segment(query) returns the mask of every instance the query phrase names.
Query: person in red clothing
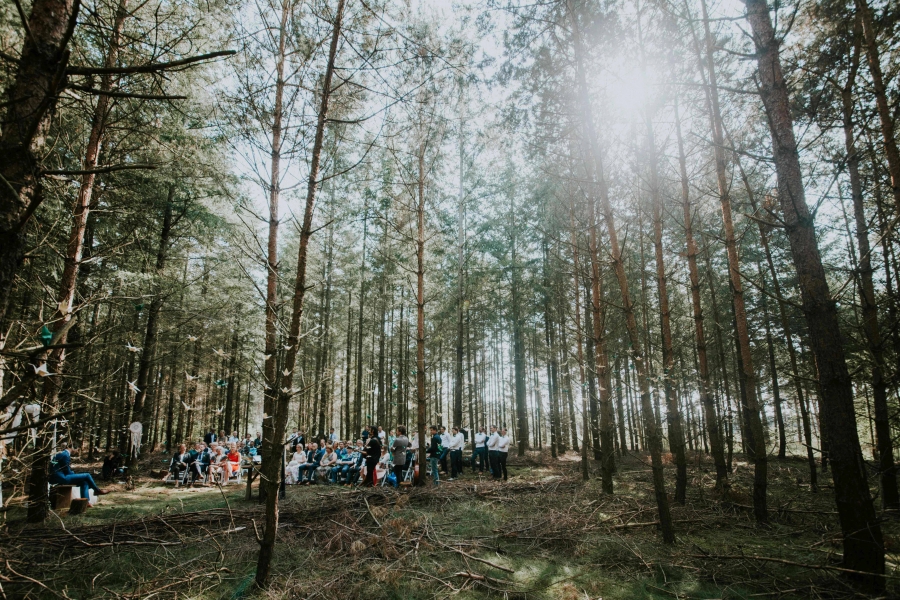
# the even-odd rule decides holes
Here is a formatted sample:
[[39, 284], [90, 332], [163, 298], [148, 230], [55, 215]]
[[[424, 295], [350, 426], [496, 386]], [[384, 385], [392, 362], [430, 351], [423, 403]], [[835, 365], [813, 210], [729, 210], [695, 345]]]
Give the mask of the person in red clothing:
[[228, 468], [227, 472], [229, 477], [238, 472], [240, 468], [240, 464], [241, 458], [235, 443], [230, 445], [229, 453], [227, 454]]

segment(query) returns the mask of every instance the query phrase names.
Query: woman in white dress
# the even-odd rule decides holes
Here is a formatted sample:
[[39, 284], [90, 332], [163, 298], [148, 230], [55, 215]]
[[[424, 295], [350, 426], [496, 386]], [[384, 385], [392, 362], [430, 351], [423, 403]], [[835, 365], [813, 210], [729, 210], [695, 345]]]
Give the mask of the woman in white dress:
[[285, 485], [293, 485], [297, 483], [299, 479], [299, 466], [306, 463], [306, 452], [302, 446], [297, 446], [295, 451], [285, 469]]
[[376, 466], [375, 475], [375, 479], [376, 483], [382, 481], [382, 478], [386, 476], [390, 468], [391, 456], [386, 446], [383, 446], [381, 456]]

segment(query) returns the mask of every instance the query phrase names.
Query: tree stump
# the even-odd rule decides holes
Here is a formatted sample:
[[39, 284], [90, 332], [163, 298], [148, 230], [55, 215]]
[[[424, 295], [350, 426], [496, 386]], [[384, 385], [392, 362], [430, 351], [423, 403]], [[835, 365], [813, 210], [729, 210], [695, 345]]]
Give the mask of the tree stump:
[[74, 486], [70, 485], [57, 485], [50, 490], [50, 497], [51, 505], [54, 510], [68, 509], [72, 501], [72, 493]]
[[72, 499], [68, 513], [69, 516], [72, 516], [82, 514], [86, 512], [89, 506], [89, 500], [86, 498], [79, 498], [75, 499]]

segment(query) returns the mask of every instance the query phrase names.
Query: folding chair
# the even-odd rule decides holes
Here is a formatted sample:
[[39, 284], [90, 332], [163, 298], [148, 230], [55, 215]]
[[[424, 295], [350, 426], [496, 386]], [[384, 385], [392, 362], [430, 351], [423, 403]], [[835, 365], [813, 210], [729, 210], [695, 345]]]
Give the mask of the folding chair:
[[414, 454], [411, 458], [408, 454], [407, 460], [407, 464], [406, 469], [404, 473], [403, 483], [412, 483], [414, 478], [415, 468], [415, 464], [416, 458]]
[[393, 473], [393, 461], [392, 459], [387, 462], [384, 474], [378, 484], [378, 485], [382, 486], [387, 485], [389, 476]]
[[177, 470], [177, 475], [170, 470], [167, 473], [167, 475], [163, 483], [165, 484], [172, 483], [177, 483], [181, 479], [183, 479], [183, 473], [189, 469], [186, 468]]

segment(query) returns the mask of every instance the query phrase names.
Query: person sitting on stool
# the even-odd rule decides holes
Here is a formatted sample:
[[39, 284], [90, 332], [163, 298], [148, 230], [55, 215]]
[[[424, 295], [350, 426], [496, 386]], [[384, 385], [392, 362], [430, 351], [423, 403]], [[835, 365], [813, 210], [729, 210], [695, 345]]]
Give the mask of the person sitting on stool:
[[89, 490], [93, 490], [96, 496], [104, 495], [110, 492], [99, 489], [92, 477], [89, 473], [74, 473], [71, 467], [71, 455], [67, 447], [67, 443], [64, 442], [60, 444], [61, 451], [54, 456], [51, 462], [51, 471], [49, 479], [50, 483], [64, 485], [77, 485], [80, 489], [81, 498], [85, 499], [89, 499]]

